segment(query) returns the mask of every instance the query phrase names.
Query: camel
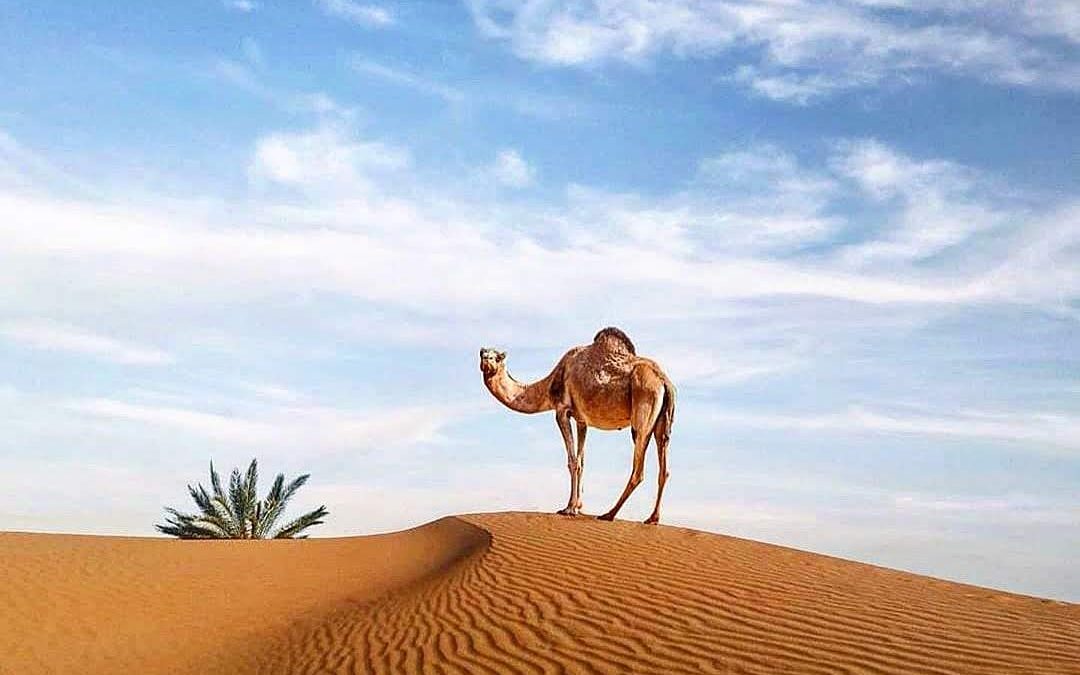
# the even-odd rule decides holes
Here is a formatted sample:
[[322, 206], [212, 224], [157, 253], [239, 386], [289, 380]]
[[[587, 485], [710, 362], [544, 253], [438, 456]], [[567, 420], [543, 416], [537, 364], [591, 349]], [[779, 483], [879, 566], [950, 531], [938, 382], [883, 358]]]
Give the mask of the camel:
[[[568, 504], [558, 514], [576, 516], [582, 511], [581, 481], [584, 465], [586, 432], [589, 427], [605, 430], [618, 430], [630, 426], [634, 449], [631, 475], [620, 497], [610, 510], [597, 518], [610, 522], [643, 479], [645, 454], [651, 437], [655, 440], [659, 463], [659, 481], [654, 509], [645, 524], [659, 523], [661, 499], [668, 478], [667, 453], [674, 418], [676, 389], [657, 363], [650, 359], [637, 356], [633, 343], [620, 329], [609, 327], [599, 331], [590, 345], [577, 346], [567, 351], [547, 377], [530, 384], [521, 384], [507, 373], [506, 353], [492, 348], [480, 349], [480, 367], [486, 387], [498, 401], [516, 412], [531, 414], [554, 410], [556, 421], [565, 445], [571, 486]], [[570, 420], [576, 424], [576, 449]]]

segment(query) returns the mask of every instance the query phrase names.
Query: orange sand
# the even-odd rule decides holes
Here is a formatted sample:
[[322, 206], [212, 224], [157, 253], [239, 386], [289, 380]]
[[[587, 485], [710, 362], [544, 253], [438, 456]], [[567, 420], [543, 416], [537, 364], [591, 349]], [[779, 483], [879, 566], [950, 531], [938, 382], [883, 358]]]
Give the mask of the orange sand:
[[0, 533], [0, 673], [16, 675], [44, 673], [550, 673], [967, 673], [1080, 673], [1080, 605], [1020, 596], [693, 530], [532, 514], [503, 513], [447, 518], [407, 532], [367, 537], [265, 542], [187, 542], [158, 539]]

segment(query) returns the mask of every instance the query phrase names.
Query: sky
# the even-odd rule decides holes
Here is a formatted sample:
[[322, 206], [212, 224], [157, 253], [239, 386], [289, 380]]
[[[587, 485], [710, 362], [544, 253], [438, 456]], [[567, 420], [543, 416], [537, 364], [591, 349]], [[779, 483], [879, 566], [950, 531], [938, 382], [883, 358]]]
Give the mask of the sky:
[[[395, 530], [461, 512], [561, 509], [569, 490], [565, 453], [552, 414], [524, 416], [501, 407], [482, 386], [478, 348], [504, 348], [512, 375], [525, 382], [545, 376], [563, 353], [608, 325], [620, 326], [680, 389], [663, 521], [1018, 592], [1080, 602], [1080, 258], [1080, 10], [1072, 0], [966, 2], [962, 0], [710, 0], [225, 1], [73, 3], [39, 0], [0, 4], [0, 343], [0, 529], [151, 536], [166, 506], [191, 508], [185, 486], [258, 457], [265, 487], [275, 472], [312, 474], [293, 511], [325, 504], [331, 516], [313, 535], [340, 536]], [[587, 513], [606, 512], [627, 481], [631, 455], [629, 433], [592, 431], [589, 435], [583, 494]], [[644, 482], [619, 515], [642, 520], [651, 511], [657, 470], [650, 453]]]

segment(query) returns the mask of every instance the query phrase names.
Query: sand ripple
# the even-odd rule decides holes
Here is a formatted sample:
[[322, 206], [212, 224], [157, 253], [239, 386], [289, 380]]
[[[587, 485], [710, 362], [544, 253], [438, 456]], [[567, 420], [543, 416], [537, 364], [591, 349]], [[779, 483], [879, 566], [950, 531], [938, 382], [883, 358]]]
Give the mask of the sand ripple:
[[457, 517], [395, 535], [301, 542], [185, 542], [46, 535], [0, 535], [0, 552], [22, 551], [3, 573], [4, 589], [0, 593], [0, 655], [0, 673], [204, 672], [305, 674], [342, 673], [591, 673], [1080, 673], [1080, 606], [998, 592], [759, 543], [689, 530], [533, 514], [500, 513]]

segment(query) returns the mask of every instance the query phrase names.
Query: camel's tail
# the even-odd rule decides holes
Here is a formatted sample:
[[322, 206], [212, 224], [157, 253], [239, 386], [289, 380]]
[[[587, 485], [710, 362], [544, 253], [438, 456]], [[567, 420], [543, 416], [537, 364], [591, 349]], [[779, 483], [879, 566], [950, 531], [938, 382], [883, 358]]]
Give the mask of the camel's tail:
[[676, 402], [676, 388], [669, 378], [663, 374], [664, 392], [664, 397], [657, 424], [654, 429], [665, 434], [669, 437], [662, 440], [666, 442], [669, 438], [674, 422]]

